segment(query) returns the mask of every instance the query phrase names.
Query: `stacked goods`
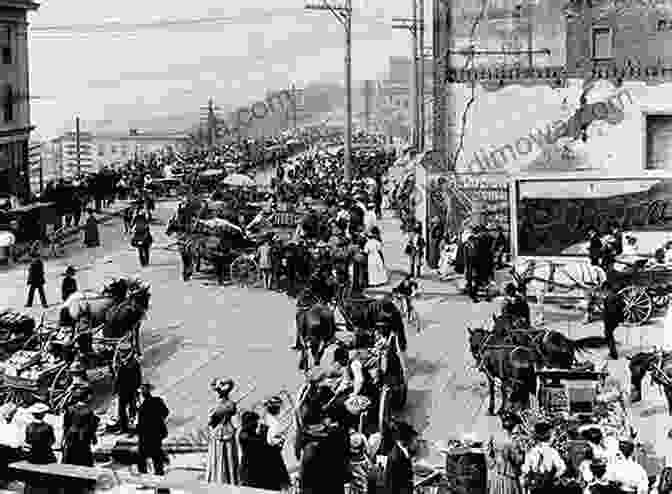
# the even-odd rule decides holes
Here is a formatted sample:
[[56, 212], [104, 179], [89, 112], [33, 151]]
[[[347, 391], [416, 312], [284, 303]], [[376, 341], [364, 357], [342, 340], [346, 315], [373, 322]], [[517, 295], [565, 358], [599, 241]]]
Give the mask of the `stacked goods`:
[[10, 309], [2, 309], [0, 312], [0, 340], [4, 340], [8, 339], [13, 335], [21, 334], [22, 335], [29, 335], [33, 333], [36, 326], [36, 322], [30, 315]]

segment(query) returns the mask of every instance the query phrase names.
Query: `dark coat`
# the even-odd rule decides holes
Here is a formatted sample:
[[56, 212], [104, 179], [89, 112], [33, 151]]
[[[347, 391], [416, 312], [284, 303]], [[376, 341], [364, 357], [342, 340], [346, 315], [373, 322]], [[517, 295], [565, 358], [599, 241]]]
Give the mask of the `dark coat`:
[[137, 392], [141, 384], [142, 377], [140, 364], [136, 360], [132, 360], [126, 364], [121, 366], [117, 374], [114, 385], [114, 392], [123, 401], [127, 401], [135, 398]]
[[604, 300], [603, 321], [609, 325], [617, 325], [624, 321], [624, 304], [622, 298], [613, 291], [608, 293]]
[[595, 235], [589, 242], [589, 247], [588, 247], [591, 264], [595, 265], [599, 265], [599, 261], [601, 257], [602, 253], [602, 243], [599, 237]]
[[242, 430], [239, 435], [239, 443], [241, 450], [241, 462], [239, 468], [239, 477], [242, 486], [265, 489], [268, 483], [267, 479], [266, 458], [267, 446], [265, 437], [255, 431], [248, 431]]
[[68, 297], [74, 293], [78, 291], [77, 283], [74, 277], [70, 276], [65, 276], [62, 282], [61, 290], [62, 294], [62, 301], [66, 301]]
[[87, 405], [80, 403], [76, 403], [67, 409], [64, 415], [63, 425], [64, 435], [64, 442], [63, 463], [94, 467], [94, 460], [91, 446], [97, 442], [96, 432], [100, 421], [99, 417]]
[[28, 459], [31, 463], [38, 464], [46, 464], [56, 462], [56, 458], [52, 449], [55, 440], [55, 436], [53, 427], [45, 422], [34, 422], [27, 425], [26, 430], [26, 442], [30, 448]]
[[98, 222], [94, 217], [89, 217], [86, 222], [85, 228], [84, 232], [85, 232], [84, 242], [87, 247], [96, 247], [100, 246], [100, 239], [98, 226]]
[[407, 458], [396, 443], [388, 455], [384, 478], [385, 494], [413, 494], [414, 475], [411, 459]]
[[137, 426], [139, 441], [139, 448], [141, 451], [160, 446], [161, 441], [167, 437], [167, 432], [166, 420], [169, 414], [169, 411], [163, 399], [155, 396], [151, 396], [143, 401], [138, 411], [138, 426]]
[[31, 262], [29, 267], [27, 285], [45, 285], [45, 279], [44, 264], [41, 259], [36, 259]]

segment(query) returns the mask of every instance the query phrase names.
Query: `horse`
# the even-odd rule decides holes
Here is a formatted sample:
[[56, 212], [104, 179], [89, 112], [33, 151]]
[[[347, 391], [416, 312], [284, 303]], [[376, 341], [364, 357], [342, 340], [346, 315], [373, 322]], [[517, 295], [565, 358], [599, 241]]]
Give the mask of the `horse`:
[[101, 293], [79, 291], [70, 295], [62, 305], [60, 316], [61, 325], [74, 326], [78, 323], [85, 322], [91, 327], [95, 327], [104, 323], [106, 314], [110, 308], [124, 300], [127, 295], [130, 286], [132, 282], [124, 279], [120, 279], [105, 287]]
[[456, 261], [456, 272], [464, 274], [466, 283], [465, 287], [465, 291], [474, 301], [477, 297], [479, 288], [486, 286], [492, 274], [493, 256], [491, 249], [491, 239], [483, 235], [472, 235], [458, 247], [458, 253]]
[[631, 377], [631, 389], [630, 402], [635, 403], [642, 401], [642, 381], [646, 373], [650, 372], [653, 382], [661, 386], [665, 394], [668, 404], [668, 413], [672, 416], [672, 353], [652, 351], [650, 352], [640, 352], [628, 358]]
[[391, 296], [385, 296], [379, 299], [362, 296], [356, 299], [345, 299], [338, 307], [346, 321], [347, 330], [358, 332], [359, 331], [370, 334], [377, 330], [381, 331], [386, 335], [392, 333], [396, 335], [402, 352], [407, 351], [407, 342], [404, 323], [404, 317]]
[[106, 314], [105, 323], [103, 330], [103, 336], [106, 338], [120, 338], [126, 335], [129, 331], [133, 331], [132, 337], [135, 348], [139, 352], [140, 338], [139, 331], [140, 323], [145, 316], [149, 307], [150, 296], [149, 287], [145, 285], [132, 289], [127, 298], [117, 305], [109, 309]]
[[495, 341], [494, 334], [482, 329], [474, 329], [468, 328], [469, 336], [469, 349], [478, 367], [487, 377], [489, 388], [489, 404], [488, 411], [489, 415], [495, 415], [495, 379], [500, 380], [502, 387], [502, 404], [497, 414], [508, 408], [509, 396], [507, 392], [511, 392], [511, 398], [518, 397], [524, 407], [529, 406], [529, 398], [536, 390], [536, 365], [537, 357], [532, 349], [522, 346], [506, 344], [502, 341]]
[[[323, 354], [328, 345], [334, 341], [336, 333], [336, 324], [333, 311], [327, 305], [317, 302], [305, 309], [297, 309], [296, 318], [297, 333], [302, 346], [300, 364], [299, 366], [300, 370], [306, 370], [312, 367], [320, 365]], [[309, 363], [309, 356], [313, 360]]]

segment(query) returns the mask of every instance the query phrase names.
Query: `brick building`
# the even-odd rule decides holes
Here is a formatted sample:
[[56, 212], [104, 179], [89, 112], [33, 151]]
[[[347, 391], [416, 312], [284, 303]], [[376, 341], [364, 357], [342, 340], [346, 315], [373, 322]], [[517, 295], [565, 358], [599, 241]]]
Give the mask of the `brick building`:
[[30, 122], [28, 44], [27, 35], [27, 12], [38, 9], [38, 4], [29, 0], [1, 0], [0, 5], [0, 87], [0, 179], [0, 194], [17, 196], [22, 201], [27, 200], [30, 194], [30, 178], [28, 144], [32, 127]]

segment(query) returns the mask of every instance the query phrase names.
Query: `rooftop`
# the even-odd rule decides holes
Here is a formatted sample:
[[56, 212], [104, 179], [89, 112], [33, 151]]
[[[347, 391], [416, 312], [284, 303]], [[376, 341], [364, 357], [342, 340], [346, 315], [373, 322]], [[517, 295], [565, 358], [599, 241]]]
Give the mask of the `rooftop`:
[[29, 10], [37, 10], [41, 6], [37, 3], [30, 0], [0, 0], [0, 8], [15, 8]]

